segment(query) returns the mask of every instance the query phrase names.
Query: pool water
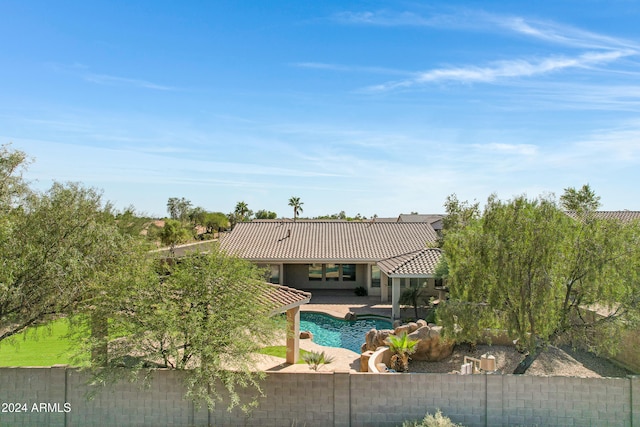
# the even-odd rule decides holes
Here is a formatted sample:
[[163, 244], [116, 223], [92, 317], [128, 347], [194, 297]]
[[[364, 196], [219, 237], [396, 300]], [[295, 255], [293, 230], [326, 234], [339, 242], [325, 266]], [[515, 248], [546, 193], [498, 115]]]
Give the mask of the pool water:
[[368, 331], [374, 328], [379, 330], [384, 329], [391, 329], [392, 325], [390, 321], [376, 318], [366, 318], [350, 321], [335, 318], [331, 316], [319, 313], [309, 312], [301, 312], [300, 317], [300, 331], [310, 331], [313, 335], [313, 341], [319, 345], [349, 349], [360, 354], [360, 349], [365, 340], [365, 336]]

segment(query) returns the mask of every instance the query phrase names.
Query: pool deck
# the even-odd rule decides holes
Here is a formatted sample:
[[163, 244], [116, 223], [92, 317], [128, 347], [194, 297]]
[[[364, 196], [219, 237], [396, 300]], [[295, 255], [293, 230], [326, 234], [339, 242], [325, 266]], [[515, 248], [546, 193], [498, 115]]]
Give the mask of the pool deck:
[[[337, 291], [331, 290], [325, 291], [311, 290], [312, 295], [311, 302], [300, 307], [301, 311], [312, 311], [325, 313], [341, 319], [350, 312], [360, 315], [368, 314], [390, 318], [391, 314], [391, 304], [380, 303], [380, 297], [358, 296], [354, 295], [353, 291]], [[321, 346], [308, 339], [300, 339], [300, 348], [307, 351], [324, 352], [335, 359], [332, 363], [320, 366], [317, 372], [348, 371], [359, 371], [360, 365], [360, 354], [347, 349]], [[269, 356], [260, 356], [260, 369], [269, 372], [312, 372], [307, 364], [288, 365], [280, 358]], [[280, 345], [285, 345], [286, 340], [282, 337]]]
[[314, 311], [326, 313], [338, 318], [344, 318], [347, 313], [352, 312], [357, 315], [370, 314], [390, 318], [392, 307], [390, 303], [381, 303], [379, 295], [375, 297], [367, 296], [358, 296], [354, 295], [353, 291], [339, 291], [331, 290], [325, 291], [311, 290], [312, 296], [310, 303], [301, 306], [301, 311]]

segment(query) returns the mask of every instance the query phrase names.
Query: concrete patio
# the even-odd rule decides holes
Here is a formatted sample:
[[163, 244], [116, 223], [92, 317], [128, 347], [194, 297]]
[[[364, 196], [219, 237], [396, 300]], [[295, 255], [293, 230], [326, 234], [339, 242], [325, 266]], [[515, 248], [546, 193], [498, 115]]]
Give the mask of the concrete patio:
[[356, 296], [352, 290], [310, 290], [312, 297], [310, 303], [301, 306], [301, 311], [314, 311], [326, 313], [339, 318], [343, 318], [347, 313], [352, 312], [358, 315], [363, 314], [371, 314], [390, 318], [392, 307], [390, 303], [380, 303], [380, 296]]

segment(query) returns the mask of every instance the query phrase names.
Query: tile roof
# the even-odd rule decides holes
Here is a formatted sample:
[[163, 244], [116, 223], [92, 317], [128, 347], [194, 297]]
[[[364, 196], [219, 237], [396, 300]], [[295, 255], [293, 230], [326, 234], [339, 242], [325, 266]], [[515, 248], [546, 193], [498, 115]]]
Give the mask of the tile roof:
[[438, 221], [442, 219], [445, 215], [437, 214], [400, 214], [396, 222], [424, 222], [433, 223]]
[[[623, 210], [621, 211], [597, 211], [594, 213], [597, 218], [610, 220], [615, 219], [619, 220], [623, 222], [628, 222], [636, 220], [640, 220], [640, 211], [635, 211]], [[565, 213], [573, 218], [577, 217], [574, 211], [569, 211]]]
[[425, 248], [429, 242], [435, 242], [438, 237], [429, 223], [392, 223], [333, 221], [303, 221], [291, 222], [274, 220], [256, 222], [240, 223], [226, 236], [221, 239], [221, 248], [228, 252], [253, 261], [319, 262], [324, 261], [376, 261]]
[[433, 275], [442, 255], [442, 250], [435, 248], [426, 248], [417, 251], [389, 258], [377, 262], [378, 267], [387, 275], [393, 277], [405, 277], [416, 276]]
[[273, 311], [275, 313], [273, 314], [282, 312], [309, 302], [311, 298], [312, 294], [307, 292], [285, 286], [274, 284], [268, 284], [266, 299], [276, 307]]

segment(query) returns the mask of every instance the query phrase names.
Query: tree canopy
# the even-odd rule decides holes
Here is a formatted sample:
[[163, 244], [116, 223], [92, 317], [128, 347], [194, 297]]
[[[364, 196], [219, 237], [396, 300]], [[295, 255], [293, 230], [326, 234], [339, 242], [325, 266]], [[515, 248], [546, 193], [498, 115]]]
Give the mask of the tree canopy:
[[130, 255], [138, 249], [138, 240], [120, 230], [109, 205], [103, 203], [99, 191], [74, 183], [55, 183], [48, 191], [41, 193], [32, 190], [22, 179], [20, 172], [26, 159], [24, 153], [3, 146], [0, 150], [0, 266], [0, 341], [54, 315], [72, 312], [93, 295], [97, 283], [112, 285], [116, 283], [125, 283], [128, 279], [126, 266], [135, 258]]
[[[454, 195], [448, 199], [449, 220], [445, 229], [443, 245], [448, 269], [447, 282], [451, 297], [441, 308], [439, 315], [459, 341], [476, 341], [486, 328], [506, 329], [522, 349], [534, 355], [547, 344], [561, 338], [585, 345], [594, 351], [610, 352], [616, 348], [612, 345], [621, 330], [638, 323], [640, 295], [638, 276], [640, 269], [640, 228], [637, 223], [623, 223], [613, 220], [598, 219], [593, 216], [577, 220], [565, 214], [555, 200], [547, 196], [531, 200], [522, 195], [503, 202], [492, 194], [481, 215], [476, 205], [457, 202]], [[590, 210], [598, 204], [582, 203]]]
[[[110, 336], [119, 336], [109, 342], [107, 359], [102, 367], [95, 371], [97, 380], [106, 381], [119, 378], [122, 374], [118, 368], [125, 365], [133, 372], [146, 367], [159, 366], [186, 371], [188, 395], [196, 400], [204, 401], [212, 409], [228, 394], [231, 406], [241, 405], [236, 387], [253, 386], [259, 394], [261, 374], [255, 369], [255, 354], [260, 347], [273, 340], [278, 326], [276, 321], [270, 317], [275, 306], [265, 297], [270, 288], [263, 280], [263, 272], [250, 262], [225, 254], [215, 246], [207, 253], [192, 253], [166, 266], [167, 276], [147, 276], [147, 280], [139, 281], [135, 288], [120, 288], [118, 293], [108, 293], [95, 300], [94, 304], [109, 320]], [[90, 342], [84, 343], [92, 348], [100, 343]]]

